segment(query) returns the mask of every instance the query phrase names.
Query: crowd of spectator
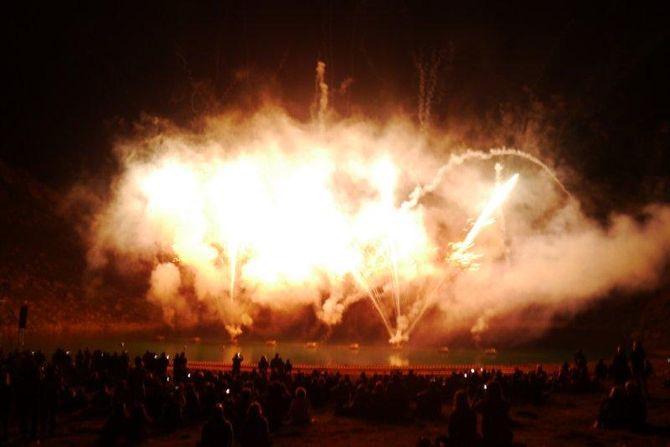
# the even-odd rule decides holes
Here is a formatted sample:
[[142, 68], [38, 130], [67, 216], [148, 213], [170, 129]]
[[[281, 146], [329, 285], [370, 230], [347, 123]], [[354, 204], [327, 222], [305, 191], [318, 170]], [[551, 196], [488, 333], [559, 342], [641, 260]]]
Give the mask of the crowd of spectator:
[[521, 403], [543, 404], [549, 394], [559, 392], [596, 392], [605, 390], [610, 380], [614, 385], [601, 405], [595, 427], [621, 427], [643, 431], [646, 420], [647, 378], [651, 371], [642, 347], [636, 342], [629, 356], [620, 347], [609, 365], [601, 358], [590, 372], [585, 354], [578, 350], [571, 364], [566, 362], [557, 372], [548, 374], [540, 365], [534, 371], [505, 374], [498, 370], [474, 369], [433, 376], [397, 371], [381, 374], [347, 375], [337, 371], [294, 371], [291, 362], [276, 354], [270, 362], [264, 355], [253, 369], [242, 369], [243, 357], [236, 353], [229, 371], [192, 370], [184, 353], [177, 353], [171, 361], [169, 354], [148, 352], [131, 360], [127, 352], [113, 353], [86, 350], [73, 353], [59, 349], [48, 360], [41, 352], [17, 351], [0, 355], [0, 441], [14, 435], [26, 438], [50, 437], [58, 428], [60, 418], [69, 414], [81, 414], [105, 419], [99, 434], [101, 445], [114, 445], [120, 442], [138, 443], [153, 435], [172, 432], [183, 426], [202, 424], [200, 446], [265, 446], [270, 445], [271, 435], [286, 425], [307, 426], [313, 421], [312, 410], [330, 406], [338, 416], [392, 423], [415, 419], [438, 419], [443, 417], [443, 406], [454, 402], [443, 435], [434, 440], [420, 440], [421, 445], [470, 446], [510, 446], [513, 438], [509, 407]]

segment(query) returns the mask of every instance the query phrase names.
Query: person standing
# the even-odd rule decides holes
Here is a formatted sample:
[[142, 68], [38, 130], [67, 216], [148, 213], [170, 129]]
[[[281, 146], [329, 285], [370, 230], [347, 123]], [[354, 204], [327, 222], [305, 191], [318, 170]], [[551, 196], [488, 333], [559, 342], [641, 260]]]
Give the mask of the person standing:
[[630, 360], [630, 365], [633, 378], [639, 388], [642, 397], [647, 398], [647, 386], [645, 366], [646, 360], [646, 354], [640, 341], [634, 340], [632, 344], [632, 348], [629, 356]]
[[244, 359], [240, 352], [238, 352], [233, 356], [232, 361], [232, 372], [233, 376], [237, 376], [240, 374], [241, 370], [241, 365]]

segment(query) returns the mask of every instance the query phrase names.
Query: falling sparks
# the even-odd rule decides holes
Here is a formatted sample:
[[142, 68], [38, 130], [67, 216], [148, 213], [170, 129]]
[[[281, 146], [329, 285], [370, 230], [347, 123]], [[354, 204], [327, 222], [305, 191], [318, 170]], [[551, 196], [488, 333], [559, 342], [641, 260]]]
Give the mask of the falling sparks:
[[[142, 208], [138, 217], [148, 223], [148, 230], [177, 262], [160, 265], [151, 280], [157, 284], [153, 292], [177, 301], [185, 267], [196, 273], [194, 287], [199, 297], [211, 297], [224, 314], [226, 308], [221, 300], [227, 293], [229, 305], [242, 307], [245, 297], [238, 296], [238, 285], [260, 287], [264, 290], [290, 290], [312, 282], [314, 277], [325, 276], [331, 284], [341, 282], [349, 275], [369, 299], [394, 344], [405, 341], [423, 313], [412, 316], [400, 286], [426, 275], [425, 268], [435, 269], [431, 260], [437, 250], [426, 229], [422, 207], [407, 208], [396, 203], [400, 169], [389, 154], [349, 164], [348, 176], [361, 183], [364, 196], [348, 197], [349, 203], [341, 203], [341, 192], [333, 187], [333, 176], [342, 170], [332, 155], [333, 150], [316, 150], [300, 158], [251, 151], [229, 159], [167, 156], [149, 164], [133, 163], [120, 188], [141, 199]], [[476, 238], [514, 187], [518, 178], [518, 173], [496, 188], [464, 241], [454, 244], [450, 261], [462, 267], [474, 268], [477, 255], [470, 252]], [[225, 325], [234, 337], [241, 332], [240, 323], [228, 321]], [[173, 318], [184, 306], [176, 306], [168, 314]]]
[[515, 174], [500, 186], [496, 187], [493, 193], [473, 225], [463, 240], [452, 244], [453, 251], [449, 257], [450, 262], [463, 269], [476, 270], [478, 267], [476, 260], [482, 256], [470, 251], [474, 244], [475, 240], [485, 226], [490, 225], [493, 221], [492, 215], [502, 204], [516, 185], [520, 174]]
[[[271, 330], [274, 337], [282, 333], [282, 327], [261, 328], [255, 321], [263, 310], [272, 310], [290, 326], [308, 305], [328, 328], [341, 323], [346, 312], [355, 301], [367, 299], [392, 344], [406, 343], [420, 326], [424, 337], [465, 329], [478, 336], [498, 314], [514, 312], [533, 302], [556, 310], [567, 304], [573, 307], [614, 288], [637, 290], [658, 284], [670, 243], [670, 212], [665, 206], [650, 207], [645, 223], [621, 214], [605, 226], [588, 218], [544, 161], [511, 147], [483, 151], [428, 147], [437, 139], [401, 120], [381, 125], [362, 120], [320, 119], [321, 126], [297, 121], [272, 107], [251, 114], [231, 113], [208, 118], [194, 131], [162, 126], [117, 146], [121, 170], [90, 224], [88, 263], [94, 273], [112, 264], [122, 273], [147, 273], [146, 298], [161, 308], [166, 324], [185, 328], [218, 325], [234, 339], [248, 330]], [[584, 260], [591, 260], [596, 273], [583, 275]], [[504, 179], [502, 164], [520, 172]], [[464, 236], [463, 223], [477, 216]], [[325, 118], [327, 102], [322, 102], [320, 118]], [[431, 330], [438, 319], [440, 331]], [[501, 207], [513, 195], [513, 203]]]
[[[399, 124], [380, 127], [334, 121], [318, 128], [292, 120], [279, 111], [271, 110], [247, 117], [225, 116], [210, 120], [197, 134], [169, 128], [158, 136], [128, 143], [123, 152], [123, 172], [114, 185], [112, 200], [100, 212], [92, 229], [94, 240], [88, 257], [92, 266], [105, 265], [107, 253], [115, 253], [119, 259], [137, 257], [152, 266], [148, 298], [162, 307], [166, 322], [172, 325], [219, 322], [235, 338], [252, 325], [257, 311], [265, 307], [288, 310], [297, 305], [314, 305], [316, 316], [329, 325], [338, 324], [349, 304], [366, 297], [393, 344], [406, 342], [429, 308], [444, 301], [444, 288], [468, 271], [476, 270], [487, 253], [487, 243], [501, 231], [491, 232], [479, 239], [519, 180], [518, 173], [503, 182], [479, 169], [490, 165], [491, 158], [517, 157], [548, 170], [542, 162], [518, 150], [467, 151], [447, 158], [422, 159], [406, 148], [424, 143], [414, 129]], [[463, 220], [479, 214], [462, 241], [458, 232]], [[447, 196], [451, 202], [446, 208], [431, 202], [427, 197]], [[474, 166], [452, 171], [472, 160]]]

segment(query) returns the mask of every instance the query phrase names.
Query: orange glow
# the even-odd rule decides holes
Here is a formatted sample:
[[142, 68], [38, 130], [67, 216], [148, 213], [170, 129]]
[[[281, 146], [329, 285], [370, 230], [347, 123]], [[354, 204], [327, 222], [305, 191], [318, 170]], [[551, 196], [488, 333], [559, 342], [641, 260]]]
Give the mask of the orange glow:
[[[316, 304], [318, 317], [328, 324], [336, 324], [349, 303], [367, 296], [393, 342], [403, 342], [434, 297], [422, 291], [429, 282], [452, 276], [453, 267], [439, 258], [441, 247], [425, 214], [415, 176], [431, 181], [441, 161], [419, 171], [411, 169], [413, 157], [407, 157], [405, 149], [415, 143], [416, 134], [399, 125], [383, 131], [347, 124], [329, 130], [302, 125], [271, 111], [250, 118], [241, 124], [228, 117], [210, 121], [207, 128], [196, 136], [172, 130], [155, 139], [141, 140], [136, 148], [130, 144], [123, 173], [115, 188], [115, 196], [96, 222], [97, 249], [141, 256], [154, 264], [148, 298], [162, 306], [166, 320], [172, 324], [177, 318], [196, 322], [204, 309], [209, 319], [220, 320], [233, 337], [252, 322], [254, 309], [266, 305], [287, 309], [294, 304]], [[465, 240], [457, 244], [450, 260], [460, 266], [474, 266], [471, 248], [475, 239], [516, 183], [516, 175], [498, 188]], [[482, 201], [488, 193], [486, 186], [473, 189], [465, 185], [461, 189], [472, 197], [472, 204]]]

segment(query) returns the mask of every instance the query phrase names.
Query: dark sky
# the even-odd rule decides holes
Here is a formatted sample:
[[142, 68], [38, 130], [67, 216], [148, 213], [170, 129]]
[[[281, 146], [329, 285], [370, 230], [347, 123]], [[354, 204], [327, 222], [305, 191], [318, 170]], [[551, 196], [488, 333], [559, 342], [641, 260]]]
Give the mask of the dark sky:
[[[438, 96], [433, 112], [433, 125], [439, 128], [481, 121], [502, 124], [503, 109], [522, 117], [532, 104], [540, 103], [547, 137], [555, 156], [593, 180], [595, 190], [620, 194], [633, 201], [669, 199], [670, 110], [668, 6], [637, 5], [632, 2], [517, 2], [360, 0], [342, 1], [240, 1], [194, 2], [167, 0], [147, 1], [11, 2], [3, 11], [3, 124], [0, 160], [61, 191], [82, 177], [107, 176], [114, 163], [109, 149], [115, 136], [146, 112], [187, 124], [207, 109], [254, 105], [259, 85], [275, 94], [291, 113], [306, 119], [313, 96], [315, 63], [319, 58], [328, 64], [328, 83], [335, 89], [346, 77], [353, 80], [348, 94], [333, 97], [334, 106], [343, 116], [355, 109], [377, 117], [394, 108], [415, 113], [418, 79], [414, 62], [438, 54], [443, 56]], [[515, 143], [494, 135], [490, 143]]]

